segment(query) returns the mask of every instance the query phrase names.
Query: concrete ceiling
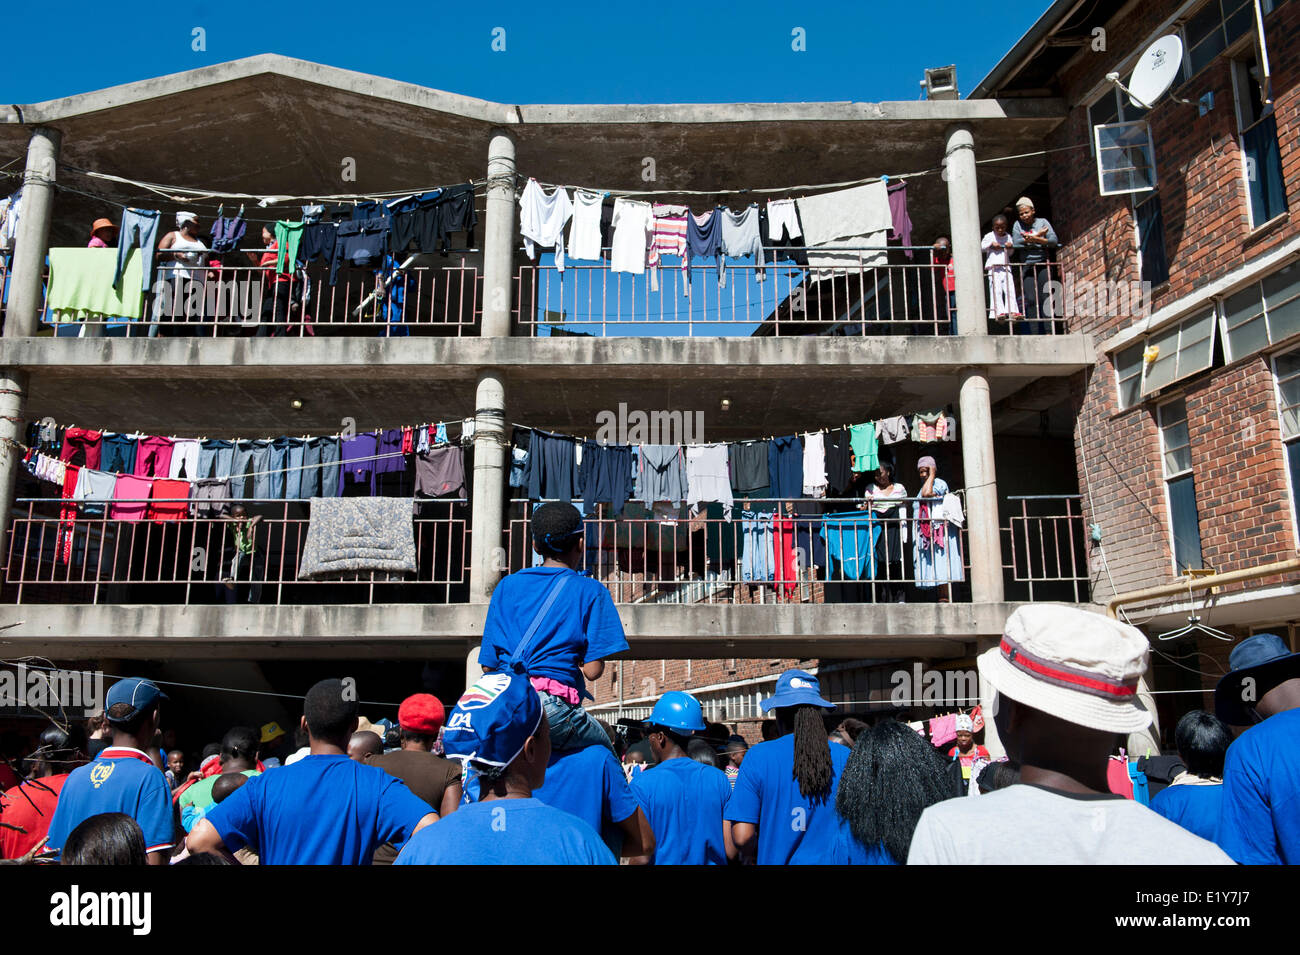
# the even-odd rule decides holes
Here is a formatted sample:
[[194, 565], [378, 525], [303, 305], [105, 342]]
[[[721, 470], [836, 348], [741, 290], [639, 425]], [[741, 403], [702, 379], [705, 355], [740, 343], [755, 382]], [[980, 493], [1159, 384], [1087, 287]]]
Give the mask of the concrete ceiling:
[[[619, 190], [683, 190], [673, 198], [701, 207], [720, 202], [741, 205], [760, 197], [735, 190], [824, 184], [938, 168], [948, 129], [955, 122], [971, 123], [979, 158], [1034, 152], [1065, 115], [1059, 100], [602, 106], [497, 104], [274, 55], [264, 55], [40, 104], [6, 107], [0, 129], [0, 163], [23, 156], [31, 125], [52, 125], [64, 134], [59, 179], [66, 187], [149, 208], [197, 207], [205, 219], [216, 213], [216, 200], [173, 202], [149, 190], [78, 174], [75, 167], [146, 182], [263, 196], [363, 194], [450, 184], [484, 177], [490, 130], [508, 127], [517, 139], [517, 172], [542, 181]], [[980, 166], [982, 212], [997, 210], [1042, 173], [1042, 158]], [[935, 173], [910, 182], [909, 201], [918, 245], [947, 230], [947, 194], [942, 178]], [[65, 190], [56, 202], [55, 244], [82, 242], [89, 220], [114, 211], [103, 202]], [[267, 219], [295, 217], [296, 207], [287, 203], [250, 213]], [[355, 182], [341, 178], [347, 160], [355, 169]]]

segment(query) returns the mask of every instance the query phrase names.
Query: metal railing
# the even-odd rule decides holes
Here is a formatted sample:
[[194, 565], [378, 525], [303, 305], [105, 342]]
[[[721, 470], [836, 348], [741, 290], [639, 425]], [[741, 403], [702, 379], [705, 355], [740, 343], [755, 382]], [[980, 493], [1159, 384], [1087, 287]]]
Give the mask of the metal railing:
[[274, 268], [244, 265], [159, 265], [151, 291], [143, 294], [141, 319], [96, 315], [62, 321], [46, 308], [42, 320], [58, 329], [76, 328], [79, 335], [127, 334], [131, 336], [206, 337], [266, 337], [367, 334], [388, 337], [415, 335], [460, 336], [475, 334], [481, 313], [482, 279], [477, 267], [460, 258], [445, 266], [412, 266], [388, 275], [361, 269], [341, 269], [331, 286], [328, 266], [312, 265], [290, 277], [276, 275]]
[[[306, 581], [297, 579], [310, 518], [308, 502], [239, 498], [219, 500], [161, 499], [118, 500], [100, 504], [46, 498], [17, 500], [5, 555], [2, 601], [13, 603], [145, 603], [174, 604], [229, 603], [304, 604], [451, 603], [468, 601], [470, 526], [461, 501], [418, 499], [421, 514], [413, 519], [418, 571], [410, 579], [396, 580], [373, 573], [360, 573], [336, 580]], [[249, 517], [262, 516], [252, 529], [253, 553], [237, 561], [236, 521], [224, 516], [195, 516], [236, 502], [244, 504]], [[114, 508], [123, 504], [143, 512], [139, 520], [113, 519]]]
[[[689, 515], [685, 510], [651, 510], [630, 501], [621, 517], [608, 516], [608, 505], [598, 505], [597, 514], [585, 517], [585, 572], [603, 582], [617, 603], [863, 603], [969, 599], [966, 529], [929, 510], [920, 517], [917, 507], [938, 508], [939, 499], [893, 498], [878, 512], [860, 498], [831, 499], [752, 499], [735, 502], [730, 516]], [[533, 503], [512, 501], [513, 514], [507, 525], [508, 573], [540, 563], [531, 546], [530, 519]]]
[[1008, 522], [1002, 529], [1002, 550], [1008, 599], [1089, 601], [1091, 592], [1087, 546], [1088, 537], [1082, 510], [1081, 495], [1007, 496]]
[[[538, 336], [755, 336], [812, 334], [850, 336], [881, 335], [947, 336], [957, 334], [955, 294], [947, 288], [945, 265], [931, 262], [929, 247], [914, 247], [915, 261], [883, 261], [887, 250], [876, 248], [842, 250], [858, 260], [835, 270], [799, 267], [786, 257], [764, 265], [726, 260], [721, 264], [692, 264], [687, 270], [670, 263], [640, 275], [613, 271], [607, 263], [567, 263], [563, 272], [550, 265], [522, 265], [515, 274], [514, 321], [527, 334]], [[985, 292], [990, 332], [1011, 335], [1065, 333], [1060, 303], [1051, 298], [1048, 282], [1059, 278], [1056, 265], [1018, 264], [988, 271]], [[899, 247], [889, 248], [890, 258], [899, 258]]]

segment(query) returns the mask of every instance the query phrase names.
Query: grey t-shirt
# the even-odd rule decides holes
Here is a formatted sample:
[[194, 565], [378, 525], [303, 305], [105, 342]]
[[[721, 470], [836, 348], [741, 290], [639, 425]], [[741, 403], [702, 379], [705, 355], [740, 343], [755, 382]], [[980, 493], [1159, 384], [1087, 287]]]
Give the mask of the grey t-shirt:
[[1117, 796], [1078, 796], [1027, 784], [1018, 784], [972, 799], [951, 799], [926, 809], [919, 820], [909, 851], [908, 864], [1105, 865], [1161, 864], [1166, 865], [1229, 865], [1233, 862], [1217, 845], [1190, 833], [1137, 802]]

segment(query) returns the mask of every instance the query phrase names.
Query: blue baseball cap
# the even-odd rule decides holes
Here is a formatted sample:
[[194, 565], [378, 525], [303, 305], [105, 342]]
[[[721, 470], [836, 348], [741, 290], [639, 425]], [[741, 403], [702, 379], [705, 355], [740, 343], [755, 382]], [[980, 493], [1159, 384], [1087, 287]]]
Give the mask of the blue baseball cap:
[[[110, 723], [128, 723], [140, 713], [148, 710], [159, 700], [169, 699], [153, 682], [143, 678], [122, 678], [107, 691], [105, 702], [104, 711]], [[132, 708], [128, 714], [114, 718], [108, 715], [117, 704], [127, 704]]]
[[701, 704], [690, 694], [683, 691], [667, 691], [656, 703], [648, 719], [644, 721], [646, 726], [659, 726], [686, 734], [706, 730], [707, 726], [703, 718]]
[[[1263, 695], [1285, 680], [1300, 676], [1300, 653], [1293, 653], [1281, 636], [1269, 633], [1260, 633], [1247, 638], [1234, 647], [1229, 656], [1230, 672], [1221, 678], [1215, 688], [1215, 714], [1226, 723], [1239, 726], [1249, 726], [1254, 720], [1249, 712]], [[1253, 680], [1247, 693], [1244, 681], [1248, 679]]]
[[774, 708], [802, 705], [811, 705], [834, 711], [835, 706], [820, 696], [820, 684], [816, 677], [804, 670], [790, 669], [781, 674], [776, 684], [773, 696], [762, 702], [761, 707], [764, 714]]
[[528, 739], [538, 731], [543, 713], [540, 697], [526, 676], [501, 672], [485, 674], [461, 696], [448, 718], [443, 734], [444, 756], [477, 769], [503, 769], [519, 755]]

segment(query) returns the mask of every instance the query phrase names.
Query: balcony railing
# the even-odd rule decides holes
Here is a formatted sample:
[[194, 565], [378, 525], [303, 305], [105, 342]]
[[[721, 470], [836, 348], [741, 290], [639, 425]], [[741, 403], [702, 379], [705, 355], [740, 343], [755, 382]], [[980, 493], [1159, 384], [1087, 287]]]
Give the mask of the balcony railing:
[[[873, 265], [885, 250], [868, 248], [845, 250], [858, 259], [835, 273], [806, 269], [785, 258], [765, 265], [726, 260], [723, 265], [695, 264], [685, 270], [672, 263], [641, 275], [612, 271], [606, 263], [567, 263], [563, 271], [544, 263], [519, 267], [515, 277], [515, 321], [522, 331], [533, 336], [650, 336], [893, 335], [947, 336], [957, 334], [955, 297], [945, 284], [945, 266], [930, 263], [930, 248], [914, 249], [915, 259]], [[1049, 303], [1050, 281], [1059, 277], [1056, 266], [1017, 264], [986, 273], [985, 297], [990, 331], [996, 334], [1060, 334], [1065, 332], [1061, 302]], [[890, 247], [891, 257], [898, 258], [898, 247]]]
[[[969, 600], [966, 528], [942, 518], [916, 519], [915, 498], [896, 498], [887, 512], [871, 511], [862, 499], [762, 500], [736, 501], [730, 519], [702, 512], [696, 517], [650, 513], [632, 503], [622, 517], [605, 516], [608, 508], [585, 518], [585, 571], [606, 585], [616, 603], [875, 603], [926, 600]], [[541, 562], [530, 546], [530, 503], [516, 500], [508, 528], [508, 570], [512, 572]], [[931, 499], [919, 502], [931, 509], [939, 502]], [[822, 513], [808, 513], [811, 505]]]
[[[396, 581], [370, 573], [329, 581], [303, 581], [296, 579], [309, 524], [307, 503], [239, 498], [251, 516], [263, 515], [253, 530], [254, 553], [236, 562], [235, 522], [223, 517], [193, 517], [193, 501], [188, 516], [178, 520], [111, 520], [101, 504], [99, 516], [58, 510], [69, 502], [47, 499], [18, 499], [5, 556], [5, 579], [0, 599], [14, 603], [129, 603], [184, 604], [222, 603], [309, 604], [452, 603], [468, 600], [470, 526], [460, 501], [417, 501], [423, 513], [413, 520], [418, 569], [414, 578]], [[134, 502], [114, 499], [110, 504], [183, 504], [187, 502], [152, 499]]]
[[318, 335], [374, 335], [392, 337], [414, 335], [459, 336], [475, 334], [481, 311], [482, 279], [477, 267], [460, 258], [443, 267], [412, 266], [386, 277], [374, 271], [342, 268], [331, 286], [328, 267], [312, 265], [289, 280], [279, 280], [272, 269], [253, 266], [188, 266], [176, 271], [159, 267], [152, 291], [145, 295], [141, 319], [97, 315], [64, 323], [47, 310], [42, 319], [58, 328], [58, 334], [187, 337], [310, 337]]
[[1008, 599], [1083, 601], [1090, 600], [1090, 579], [1087, 549], [1088, 538], [1079, 495], [1035, 495], [1006, 497], [1009, 520], [1002, 530], [1002, 550]]

